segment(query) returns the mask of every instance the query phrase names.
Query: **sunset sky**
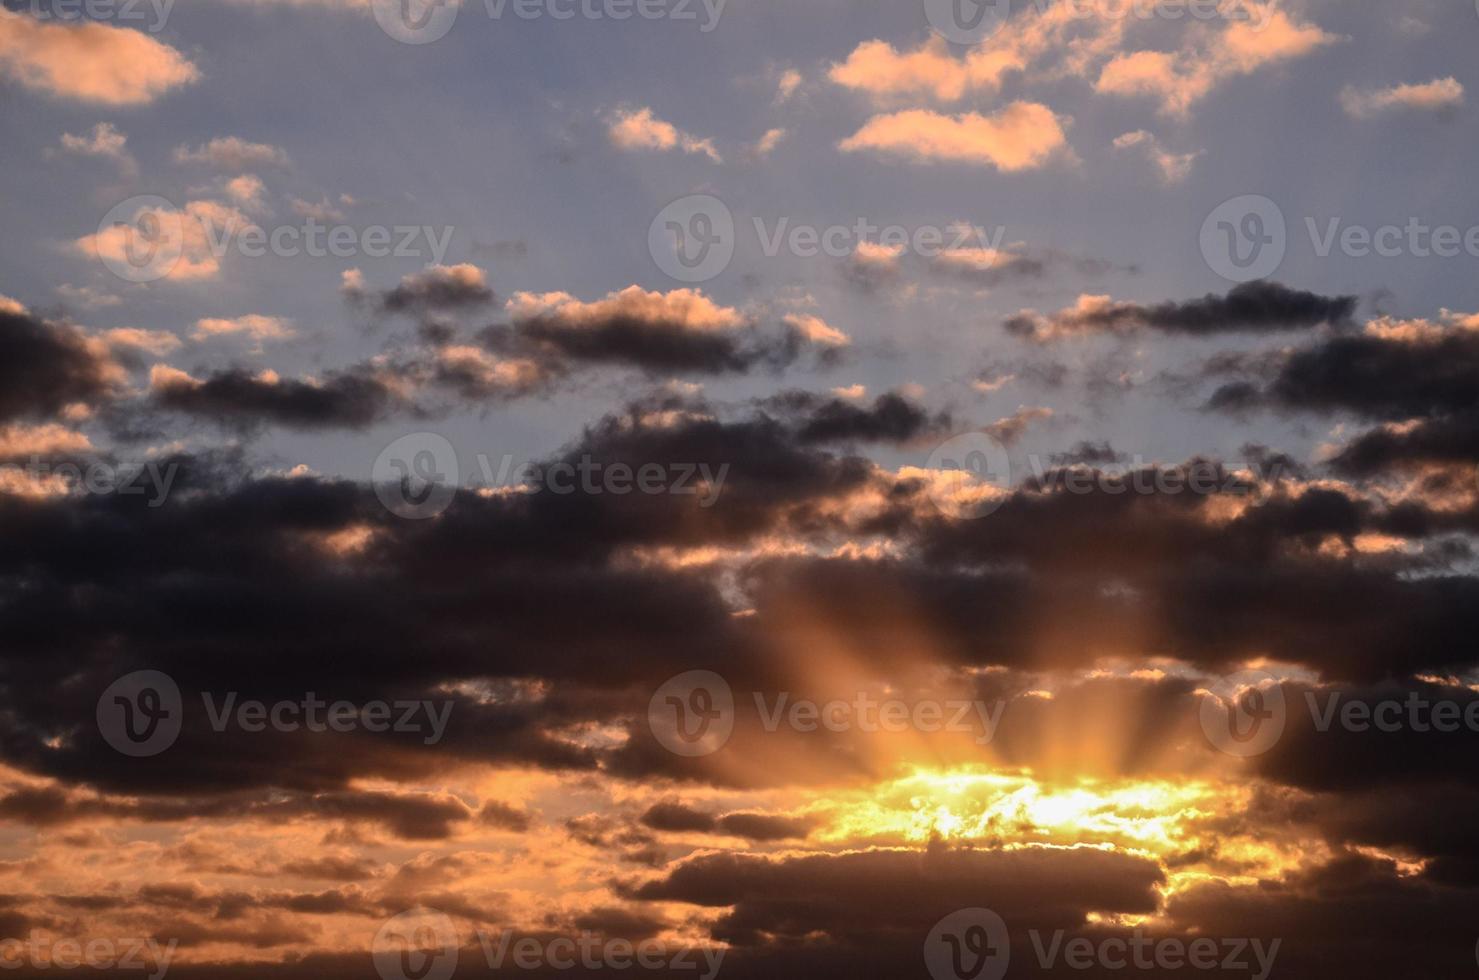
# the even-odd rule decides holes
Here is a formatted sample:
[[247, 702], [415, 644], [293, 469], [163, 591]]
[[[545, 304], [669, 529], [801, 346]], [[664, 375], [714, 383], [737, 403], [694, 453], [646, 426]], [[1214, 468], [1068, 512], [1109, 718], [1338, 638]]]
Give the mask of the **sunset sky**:
[[1479, 194], [1479, 9], [1467, 0], [1014, 0], [492, 0], [5, 0], [0, 19], [0, 855], [0, 970], [14, 976], [411, 980], [601, 972], [702, 978], [1463, 977], [1479, 972]]

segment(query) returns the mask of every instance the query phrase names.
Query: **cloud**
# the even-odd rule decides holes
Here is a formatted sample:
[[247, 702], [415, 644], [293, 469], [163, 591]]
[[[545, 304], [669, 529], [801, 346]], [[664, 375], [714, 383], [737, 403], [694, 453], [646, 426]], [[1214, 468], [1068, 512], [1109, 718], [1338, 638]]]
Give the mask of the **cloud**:
[[223, 170], [239, 171], [260, 166], [287, 166], [289, 161], [285, 151], [272, 145], [250, 141], [234, 136], [216, 138], [192, 148], [186, 145], [177, 146], [173, 152], [174, 162], [182, 164], [207, 164]]
[[88, 437], [84, 434], [54, 423], [32, 426], [12, 424], [0, 426], [0, 458], [9, 459], [89, 452], [93, 447]]
[[1421, 84], [1403, 84], [1387, 88], [1362, 90], [1353, 86], [1346, 86], [1340, 93], [1340, 102], [1345, 112], [1354, 119], [1366, 119], [1392, 110], [1410, 110], [1444, 114], [1451, 114], [1465, 103], [1465, 88], [1452, 76]]
[[127, 348], [159, 356], [172, 352], [181, 346], [181, 340], [171, 332], [126, 327], [110, 329], [102, 335], [103, 341], [111, 348]]
[[646, 291], [634, 285], [587, 303], [565, 292], [517, 293], [505, 304], [517, 337], [563, 360], [628, 364], [651, 371], [692, 371], [711, 374], [741, 372], [763, 363], [780, 366], [794, 359], [805, 339], [835, 347], [836, 340], [827, 333], [808, 338], [801, 327], [792, 326], [785, 336], [765, 337], [739, 310], [717, 304], [698, 290], [683, 288], [668, 292]]
[[0, 307], [0, 421], [26, 417], [56, 416], [73, 403], [91, 403], [107, 397], [122, 378], [121, 369], [111, 359], [102, 345], [92, 342], [75, 327], [39, 318], [16, 305]]
[[778, 105], [786, 103], [793, 97], [803, 82], [803, 77], [800, 72], [794, 69], [787, 69], [782, 71], [777, 82], [777, 91], [773, 102]]
[[[1271, 378], [1256, 394], [1261, 403], [1292, 409], [1326, 412], [1344, 409], [1362, 417], [1395, 421], [1456, 413], [1479, 406], [1479, 396], [1466, 380], [1479, 366], [1479, 318], [1445, 311], [1440, 321], [1401, 321], [1378, 317], [1359, 334], [1335, 337], [1274, 356], [1272, 365], [1261, 362], [1245, 366]], [[1230, 366], [1239, 370], [1246, 365], [1235, 360]]]
[[282, 317], [248, 314], [233, 318], [202, 318], [197, 320], [191, 336], [193, 340], [200, 341], [222, 336], [241, 335], [248, 337], [260, 349], [262, 341], [291, 339], [296, 334], [290, 321]]
[[481, 347], [457, 344], [443, 347], [437, 351], [434, 373], [437, 383], [453, 388], [466, 399], [478, 399], [519, 396], [540, 390], [550, 382], [557, 371], [529, 358], [499, 357]]
[[1003, 418], [985, 427], [983, 431], [1005, 446], [1013, 446], [1019, 441], [1033, 423], [1052, 419], [1055, 414], [1052, 409], [1043, 407], [1028, 407], [1024, 406], [1009, 416]]
[[843, 347], [851, 344], [851, 338], [844, 332], [828, 324], [819, 317], [809, 314], [788, 314], [782, 317], [782, 322], [798, 331], [808, 342], [824, 346]]
[[139, 31], [108, 26], [95, 20], [72, 23], [44, 21], [0, 8], [0, 71], [27, 87], [62, 97], [104, 105], [127, 106], [149, 104], [169, 91], [199, 79], [199, 70], [177, 50]]
[[1332, 465], [1349, 474], [1368, 476], [1391, 470], [1408, 470], [1428, 464], [1475, 464], [1479, 459], [1479, 397], [1469, 380], [1479, 368], [1479, 316], [1443, 311], [1437, 320], [1399, 320], [1384, 316], [1371, 321], [1360, 334], [1333, 337], [1311, 345], [1254, 359], [1216, 358], [1203, 369], [1206, 375], [1233, 374], [1241, 378], [1221, 384], [1207, 402], [1208, 409], [1239, 413], [1265, 407], [1287, 412], [1345, 413], [1383, 423], [1332, 452]]
[[125, 176], [137, 175], [138, 169], [137, 163], [126, 148], [127, 136], [108, 123], [102, 122], [95, 125], [89, 135], [81, 136], [65, 133], [61, 137], [61, 145], [68, 152], [81, 155], [108, 158], [114, 161]]
[[[214, 243], [227, 240], [256, 225], [249, 217], [234, 207], [210, 200], [188, 201], [184, 208], [141, 206], [126, 224], [117, 224], [76, 240], [73, 246], [88, 257], [125, 266], [133, 266], [158, 272], [161, 279], [169, 281], [191, 281], [213, 279], [219, 276], [221, 251]], [[136, 263], [141, 254], [147, 261], [142, 267]]]
[[806, 446], [829, 444], [877, 443], [907, 445], [947, 433], [954, 424], [950, 414], [943, 412], [933, 415], [900, 392], [891, 392], [880, 395], [869, 407], [840, 396], [826, 397], [803, 391], [788, 391], [769, 397], [760, 403], [769, 411], [776, 412], [792, 430], [797, 443]]
[[228, 180], [223, 187], [226, 195], [239, 206], [249, 211], [260, 212], [266, 209], [265, 186], [261, 179], [251, 174], [244, 174]]
[[366, 370], [331, 374], [320, 380], [283, 379], [270, 370], [253, 374], [239, 367], [215, 372], [201, 380], [165, 365], [156, 365], [150, 373], [150, 390], [153, 404], [160, 408], [205, 418], [232, 428], [250, 430], [268, 422], [294, 429], [364, 428], [385, 417], [398, 400], [393, 386]]
[[1299, 23], [1270, 3], [1251, 0], [1243, 5], [1252, 19], [1231, 22], [1227, 27], [1200, 40], [1196, 36], [1178, 51], [1142, 50], [1118, 54], [1103, 66], [1094, 87], [1098, 93], [1126, 96], [1148, 96], [1159, 100], [1162, 114], [1184, 118], [1195, 105], [1226, 80], [1249, 74], [1271, 65], [1301, 57], [1341, 40], [1312, 24]]
[[987, 117], [974, 112], [952, 117], [919, 108], [871, 117], [858, 132], [838, 144], [844, 153], [868, 150], [921, 162], [948, 162], [990, 166], [1008, 173], [1040, 167], [1067, 145], [1061, 120], [1043, 104], [1018, 101]]
[[618, 109], [607, 119], [608, 133], [614, 145], [625, 150], [666, 150], [679, 149], [688, 154], [701, 153], [717, 164], [723, 162], [711, 139], [695, 137], [656, 117], [650, 108], [642, 107], [637, 109]]
[[1074, 306], [1047, 317], [1028, 309], [1008, 319], [1004, 325], [1007, 332], [1041, 342], [1068, 337], [1104, 333], [1124, 334], [1144, 330], [1187, 336], [1206, 336], [1219, 333], [1267, 333], [1308, 329], [1324, 325], [1341, 326], [1349, 322], [1359, 304], [1356, 296], [1328, 297], [1267, 282], [1257, 282], [1236, 286], [1225, 295], [1210, 294], [1200, 299], [1149, 306], [1131, 302], [1116, 302], [1108, 296], [1082, 295]]
[[[475, 265], [463, 263], [451, 266], [431, 264], [421, 271], [404, 276], [396, 287], [378, 294], [374, 300], [379, 309], [393, 313], [419, 313], [476, 308], [492, 304], [495, 299], [494, 292], [488, 285], [484, 271]], [[341, 291], [352, 300], [364, 299], [365, 291], [362, 273], [356, 268], [343, 272]]]
[[944, 38], [932, 37], [915, 51], [900, 52], [884, 41], [872, 40], [860, 44], [845, 61], [831, 66], [827, 77], [837, 85], [865, 93], [880, 103], [913, 98], [931, 98], [941, 102], [955, 102], [971, 91], [997, 91], [1006, 72], [1026, 67], [1020, 55], [986, 47], [975, 48], [963, 61], [953, 57]]
[[753, 147], [753, 155], [760, 158], [768, 157], [786, 136], [787, 130], [783, 128], [773, 128], [766, 131]]
[[852, 283], [865, 291], [875, 291], [894, 282], [899, 278], [904, 250], [903, 245], [889, 245], [863, 240], [858, 242], [852, 255], [848, 257], [842, 273]]
[[[1154, 888], [1164, 877], [1153, 861], [1094, 850], [1026, 849], [1012, 852], [954, 851], [942, 847], [923, 854], [903, 850], [837, 854], [809, 854], [776, 858], [734, 853], [700, 855], [674, 867], [665, 878], [637, 887], [635, 897], [726, 909], [711, 929], [714, 937], [737, 947], [790, 946], [807, 938], [845, 946], [882, 947], [909, 937], [917, 958], [918, 936], [927, 935], [936, 922], [957, 909], [988, 905], [1010, 922], [1050, 929], [1079, 922], [1087, 909], [1131, 913], [1155, 908]], [[989, 882], [989, 898], [982, 892], [982, 882]]]
[[1084, 78], [1095, 65], [1117, 52], [1129, 18], [1114, 16], [1084, 18], [1081, 9], [1066, 5], [1038, 5], [1017, 10], [993, 35], [967, 49], [961, 58], [954, 57], [943, 39], [932, 36], [913, 51], [901, 51], [878, 39], [861, 43], [843, 63], [832, 65], [828, 76], [834, 83], [869, 96], [876, 105], [887, 105], [927, 99], [950, 104], [971, 95], [986, 96], [996, 94], [1008, 74], [1021, 73], [1031, 82], [1051, 82], [1067, 76]]
[[1180, 183], [1188, 176], [1197, 158], [1202, 155], [1200, 151], [1178, 154], [1166, 150], [1154, 135], [1145, 130], [1138, 130], [1124, 134], [1114, 139], [1113, 144], [1116, 149], [1141, 148], [1155, 164], [1163, 181], [1168, 184]]
[[81, 308], [90, 310], [116, 306], [123, 302], [122, 298], [114, 294], [101, 291], [89, 285], [75, 286], [65, 283], [56, 287], [56, 292], [66, 302]]
[[324, 198], [315, 203], [294, 196], [289, 203], [293, 212], [301, 217], [308, 218], [324, 223], [341, 222], [345, 219], [345, 212]]
[[652, 805], [640, 818], [642, 825], [661, 832], [696, 833], [735, 836], [757, 841], [799, 840], [808, 836], [816, 821], [808, 819], [776, 814], [745, 812], [714, 814], [692, 808], [680, 803], [668, 801]]

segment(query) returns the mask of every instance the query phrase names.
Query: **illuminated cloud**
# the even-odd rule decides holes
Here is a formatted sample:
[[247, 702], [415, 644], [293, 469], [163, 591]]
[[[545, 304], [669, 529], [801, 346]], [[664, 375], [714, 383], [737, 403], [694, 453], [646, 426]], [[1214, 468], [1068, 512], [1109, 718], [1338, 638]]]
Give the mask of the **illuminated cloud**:
[[244, 335], [259, 345], [262, 341], [291, 339], [295, 334], [290, 321], [281, 317], [249, 314], [233, 318], [202, 318], [197, 321], [191, 338], [197, 341], [223, 336]]
[[1137, 130], [1119, 136], [1113, 142], [1115, 149], [1141, 148], [1156, 166], [1163, 181], [1168, 184], [1181, 183], [1189, 175], [1195, 162], [1201, 155], [1200, 151], [1177, 154], [1166, 150], [1154, 135], [1144, 130]]
[[1309, 329], [1325, 325], [1343, 326], [1349, 323], [1358, 303], [1355, 296], [1328, 297], [1267, 282], [1256, 282], [1235, 287], [1224, 295], [1210, 294], [1200, 299], [1151, 305], [1116, 301], [1105, 295], [1081, 295], [1073, 306], [1048, 317], [1028, 309], [1006, 320], [1007, 332], [1040, 342], [1098, 333], [1126, 333], [1143, 330], [1191, 336], [1244, 332], [1263, 333]]
[[104, 105], [123, 106], [148, 104], [175, 88], [194, 82], [201, 76], [197, 68], [178, 51], [147, 34], [94, 21], [74, 22], [43, 21], [8, 10], [0, 10], [0, 70], [21, 85], [57, 96]]
[[1300, 23], [1271, 5], [1249, 0], [1248, 6], [1262, 23], [1246, 21], [1234, 22], [1204, 42], [1193, 41], [1178, 51], [1141, 50], [1118, 54], [1103, 66], [1096, 83], [1097, 92], [1125, 96], [1146, 96], [1159, 101], [1163, 115], [1185, 118], [1193, 107], [1226, 80], [1246, 75], [1268, 66], [1301, 57], [1341, 40], [1315, 25]]
[[1356, 119], [1369, 118], [1389, 111], [1410, 110], [1437, 113], [1451, 113], [1464, 105], [1466, 88], [1451, 76], [1420, 84], [1403, 84], [1381, 89], [1361, 89], [1350, 85], [1341, 90], [1340, 101], [1345, 113]]
[[207, 164], [223, 170], [241, 170], [256, 166], [285, 166], [288, 162], [287, 154], [281, 149], [268, 144], [249, 141], [235, 136], [214, 138], [193, 148], [182, 144], [174, 149], [173, 158], [176, 163], [187, 164]]
[[943, 38], [933, 37], [917, 50], [902, 53], [884, 41], [872, 40], [859, 45], [844, 62], [833, 65], [828, 72], [830, 80], [843, 87], [859, 91], [881, 101], [909, 98], [931, 98], [941, 102], [956, 102], [972, 91], [996, 91], [1006, 71], [1022, 69], [1025, 63], [1013, 54], [998, 52], [988, 47], [975, 50], [963, 60], [955, 58]]
[[838, 144], [844, 152], [871, 151], [923, 163], [944, 162], [989, 166], [1008, 173], [1040, 167], [1067, 145], [1061, 120], [1043, 104], [1016, 101], [989, 118], [974, 112], [950, 117], [927, 110], [907, 110], [871, 117], [858, 132]]
[[827, 346], [845, 346], [851, 343], [851, 339], [842, 331], [829, 325], [819, 317], [808, 314], [788, 314], [782, 318], [782, 322], [798, 330], [807, 341]]
[[101, 157], [113, 160], [125, 176], [137, 175], [139, 165], [126, 148], [127, 136], [108, 123], [97, 123], [89, 134], [81, 136], [63, 132], [60, 143], [67, 152], [80, 155]]
[[220, 274], [222, 254], [217, 242], [229, 242], [232, 237], [256, 225], [236, 207], [209, 200], [195, 200], [187, 203], [183, 209], [142, 205], [126, 224], [117, 224], [76, 240], [74, 246], [87, 257], [125, 268], [134, 265], [141, 254], [147, 261], [143, 267], [157, 274], [162, 280], [185, 281], [214, 279]]
[[642, 107], [637, 109], [619, 109], [610, 116], [607, 121], [609, 135], [614, 145], [624, 150], [655, 150], [664, 151], [678, 149], [687, 154], [703, 154], [716, 163], [721, 163], [722, 159], [711, 139], [695, 137], [656, 117], [650, 108]]

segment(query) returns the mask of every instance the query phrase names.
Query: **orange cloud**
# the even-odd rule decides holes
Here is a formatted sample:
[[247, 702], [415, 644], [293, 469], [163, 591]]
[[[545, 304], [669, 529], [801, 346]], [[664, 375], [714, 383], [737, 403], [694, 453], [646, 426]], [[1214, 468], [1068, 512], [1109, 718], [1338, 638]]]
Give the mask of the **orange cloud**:
[[990, 165], [1008, 173], [1039, 167], [1067, 144], [1061, 121], [1047, 106], [1019, 100], [990, 118], [973, 112], [954, 117], [917, 109], [873, 116], [856, 134], [838, 144], [842, 151], [872, 150], [910, 158], [919, 162], [944, 161]]
[[109, 105], [145, 105], [172, 89], [200, 78], [198, 69], [177, 50], [143, 33], [93, 22], [69, 23], [48, 22], [0, 9], [0, 70], [23, 85], [59, 96]]

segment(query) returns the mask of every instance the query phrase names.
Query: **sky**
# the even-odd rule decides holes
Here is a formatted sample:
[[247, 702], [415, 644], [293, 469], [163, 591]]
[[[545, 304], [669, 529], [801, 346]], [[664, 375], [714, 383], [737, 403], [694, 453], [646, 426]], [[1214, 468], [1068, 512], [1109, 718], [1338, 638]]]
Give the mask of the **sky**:
[[1479, 967], [1478, 771], [1479, 201], [1471, 193], [1479, 8], [1465, 0], [898, 0], [6, 0], [0, 14], [0, 157], [6, 164], [0, 282], [0, 966], [20, 977], [103, 971], [177, 977], [521, 977], [585, 970], [704, 977], [1461, 976]]

